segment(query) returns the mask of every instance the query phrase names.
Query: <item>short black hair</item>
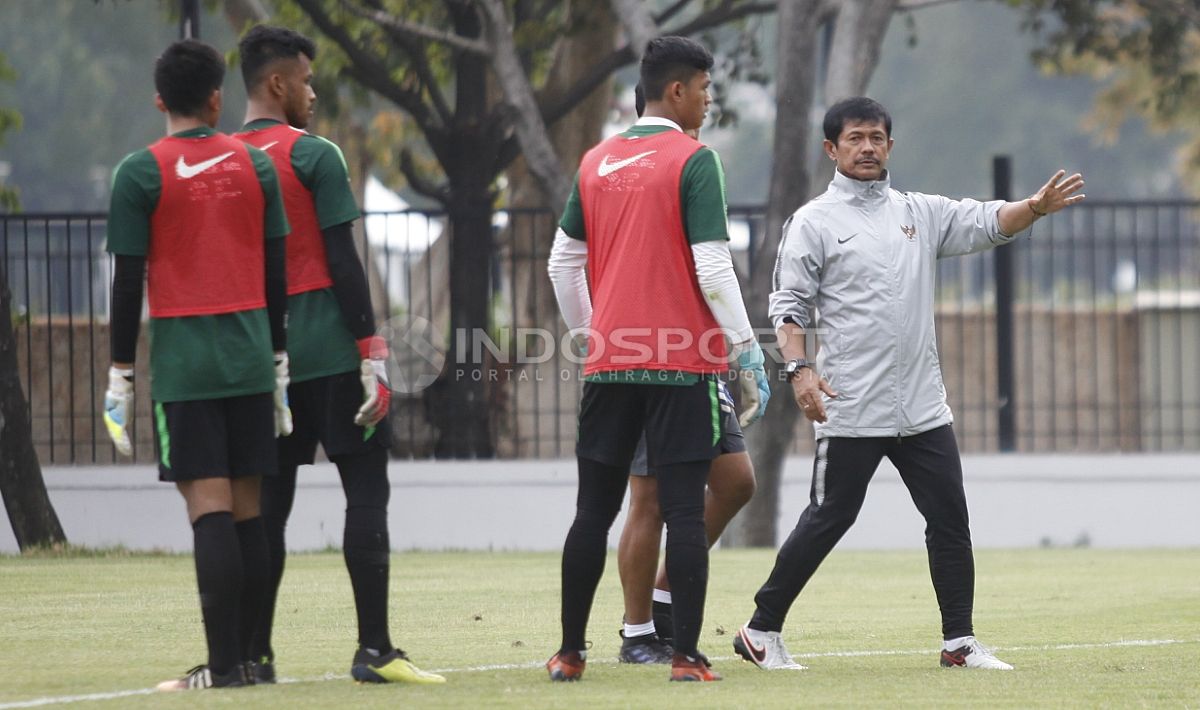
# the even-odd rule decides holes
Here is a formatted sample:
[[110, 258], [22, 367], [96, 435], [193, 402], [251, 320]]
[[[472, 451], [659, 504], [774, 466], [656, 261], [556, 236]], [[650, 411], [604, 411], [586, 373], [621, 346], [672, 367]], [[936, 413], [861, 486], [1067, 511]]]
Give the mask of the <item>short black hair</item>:
[[667, 86], [674, 81], [690, 81], [696, 73], [709, 71], [714, 63], [712, 55], [703, 45], [687, 37], [675, 36], [656, 37], [648, 43], [640, 65], [640, 81], [647, 100], [660, 100]]
[[828, 109], [823, 119], [823, 130], [826, 139], [835, 144], [848, 121], [855, 121], [869, 123], [883, 122], [887, 136], [891, 138], [892, 124], [891, 116], [879, 102], [864, 96], [859, 96], [841, 100]]
[[635, 112], [638, 118], [642, 117], [644, 113], [646, 104], [645, 95], [642, 85], [639, 82], [635, 87], [634, 91], [635, 97]]
[[185, 39], [171, 44], [156, 60], [154, 71], [155, 88], [169, 112], [178, 116], [197, 117], [213, 92], [221, 88], [225, 71], [225, 60], [213, 47], [193, 39]]
[[255, 25], [239, 42], [240, 63], [244, 83], [248, 91], [253, 89], [263, 79], [264, 69], [277, 60], [282, 59], [292, 59], [303, 53], [310, 61], [315, 59], [316, 47], [313, 41], [304, 35], [286, 28], [266, 25]]

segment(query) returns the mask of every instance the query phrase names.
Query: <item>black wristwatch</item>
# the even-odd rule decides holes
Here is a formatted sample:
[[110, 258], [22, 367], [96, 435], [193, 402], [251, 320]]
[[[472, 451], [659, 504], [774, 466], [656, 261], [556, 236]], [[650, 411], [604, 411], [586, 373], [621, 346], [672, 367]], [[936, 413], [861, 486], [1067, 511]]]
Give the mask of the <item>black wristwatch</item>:
[[785, 365], [784, 370], [786, 377], [789, 382], [798, 374], [800, 369], [805, 368], [812, 369], [812, 365], [804, 358], [797, 358], [788, 361]]

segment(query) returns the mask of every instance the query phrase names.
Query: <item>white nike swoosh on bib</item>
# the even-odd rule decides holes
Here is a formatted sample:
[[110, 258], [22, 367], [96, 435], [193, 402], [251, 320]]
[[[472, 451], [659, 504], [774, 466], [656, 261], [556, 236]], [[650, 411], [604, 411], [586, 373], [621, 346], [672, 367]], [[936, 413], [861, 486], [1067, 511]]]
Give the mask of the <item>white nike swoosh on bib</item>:
[[598, 175], [602, 177], [606, 176], [633, 163], [642, 158], [657, 152], [655, 149], [650, 151], [644, 152], [629, 158], [612, 163], [609, 162], [610, 155], [606, 155], [598, 167]]
[[188, 165], [183, 156], [179, 157], [175, 167], [175, 171], [178, 177], [182, 179], [190, 179], [234, 155], [234, 150], [203, 161], [194, 165]]
[[260, 150], [265, 151], [272, 147], [278, 143], [278, 141], [273, 141], [259, 147]]

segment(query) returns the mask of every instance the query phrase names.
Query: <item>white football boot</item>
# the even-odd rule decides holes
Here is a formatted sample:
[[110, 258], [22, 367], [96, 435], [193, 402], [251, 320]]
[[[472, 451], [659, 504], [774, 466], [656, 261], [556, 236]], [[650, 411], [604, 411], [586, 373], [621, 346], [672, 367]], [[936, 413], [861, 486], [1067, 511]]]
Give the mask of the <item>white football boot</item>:
[[806, 667], [795, 662], [788, 651], [779, 632], [755, 630], [744, 624], [737, 633], [733, 641], [734, 651], [745, 660], [753, 663], [764, 670], [805, 670]]
[[941, 667], [954, 667], [977, 668], [993, 670], [1013, 670], [1013, 666], [998, 659], [994, 654], [992, 650], [980, 644], [974, 636], [969, 636], [964, 638], [959, 646], [952, 650], [943, 649], [941, 653], [940, 662]]

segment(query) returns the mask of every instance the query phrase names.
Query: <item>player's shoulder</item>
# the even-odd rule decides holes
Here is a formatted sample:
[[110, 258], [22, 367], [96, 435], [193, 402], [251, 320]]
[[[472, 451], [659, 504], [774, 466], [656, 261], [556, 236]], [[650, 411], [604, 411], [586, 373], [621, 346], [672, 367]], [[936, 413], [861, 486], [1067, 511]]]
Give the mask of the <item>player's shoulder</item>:
[[148, 181], [157, 180], [160, 175], [158, 163], [150, 147], [145, 147], [127, 154], [119, 161], [113, 171], [113, 181], [114, 187], [123, 183], [135, 183], [142, 184]]
[[313, 165], [321, 165], [325, 170], [339, 166], [345, 171], [346, 164], [343, 152], [337, 144], [327, 138], [308, 132], [303, 132], [301, 136], [297, 139], [292, 151], [293, 159]]
[[705, 163], [714, 164], [719, 167], [722, 163], [718, 152], [710, 146], [701, 143], [698, 148], [693, 152], [688, 161], [699, 161]]
[[300, 133], [297, 139], [297, 144], [313, 150], [324, 151], [333, 151], [341, 154], [341, 149], [334, 142], [322, 136], [303, 130], [292, 128]]

